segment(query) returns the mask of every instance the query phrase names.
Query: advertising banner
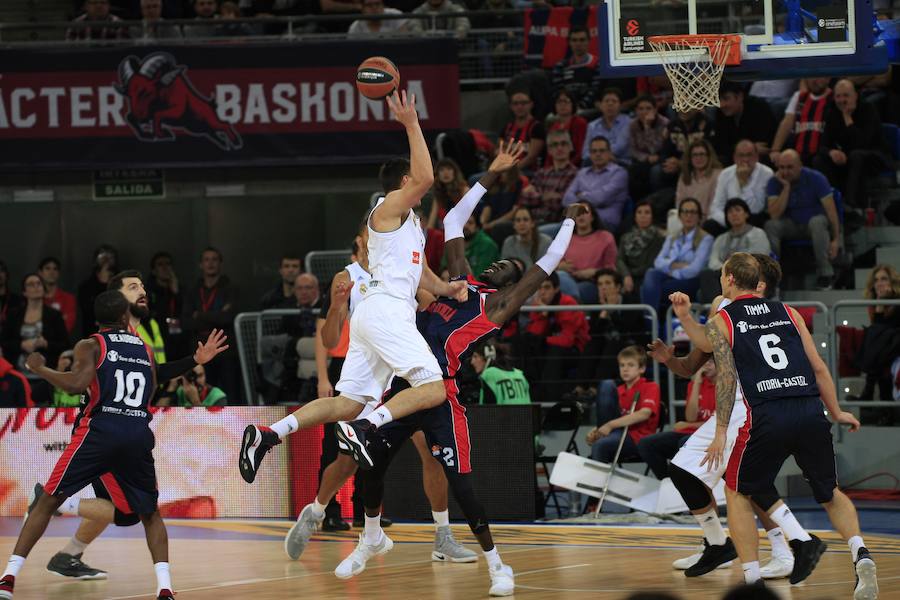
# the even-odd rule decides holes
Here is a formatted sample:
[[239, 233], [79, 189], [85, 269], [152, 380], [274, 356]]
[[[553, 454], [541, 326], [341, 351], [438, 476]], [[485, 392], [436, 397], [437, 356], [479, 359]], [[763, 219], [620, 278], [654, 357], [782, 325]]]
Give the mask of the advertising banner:
[[423, 40], [306, 42], [287, 44], [244, 44], [80, 48], [62, 47], [0, 51], [3, 74], [0, 84], [0, 170], [31, 168], [148, 168], [356, 163], [376, 163], [396, 154], [409, 153], [403, 128], [393, 120], [384, 100], [368, 100], [355, 89], [356, 66], [371, 55], [385, 55], [399, 67], [402, 88], [416, 95], [419, 118], [427, 137], [459, 126], [460, 110], [456, 45], [452, 39]]
[[525, 43], [524, 48], [526, 67], [550, 69], [560, 61], [569, 56], [568, 37], [570, 29], [580, 27], [587, 29], [590, 40], [590, 48], [596, 49], [598, 32], [597, 13], [596, 4], [585, 8], [557, 7], [549, 9], [530, 9], [526, 11], [524, 26]]

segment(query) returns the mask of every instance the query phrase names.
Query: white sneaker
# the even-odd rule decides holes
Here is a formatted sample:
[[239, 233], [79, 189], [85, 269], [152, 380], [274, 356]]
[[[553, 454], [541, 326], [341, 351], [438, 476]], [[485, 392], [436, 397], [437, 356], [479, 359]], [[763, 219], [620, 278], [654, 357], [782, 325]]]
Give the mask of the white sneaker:
[[785, 556], [773, 555], [770, 561], [760, 568], [760, 574], [763, 579], [774, 579], [788, 577], [792, 572], [794, 564], [794, 560], [793, 556]]
[[313, 504], [311, 503], [303, 508], [296, 522], [289, 531], [285, 539], [284, 546], [286, 552], [289, 557], [295, 561], [299, 559], [313, 534], [318, 530], [325, 518], [324, 512], [321, 518], [316, 518], [313, 512]]
[[[673, 569], [682, 570], [686, 570], [695, 565], [700, 559], [706, 546], [702, 545], [697, 548], [697, 552], [689, 556], [673, 561], [672, 566]], [[730, 568], [734, 561], [729, 561], [718, 566], [717, 569]]]
[[392, 541], [386, 534], [382, 533], [382, 540], [377, 544], [371, 545], [364, 542], [364, 534], [360, 533], [359, 542], [355, 550], [336, 567], [335, 572], [336, 577], [343, 579], [348, 579], [359, 574], [364, 571], [368, 560], [375, 556], [382, 555], [390, 551], [394, 545]]
[[869, 558], [867, 552], [867, 557], [859, 558], [856, 563], [855, 568], [857, 579], [857, 583], [854, 592], [853, 600], [876, 600], [878, 596], [878, 587], [876, 573], [876, 566], [873, 560]]
[[489, 570], [492, 585], [489, 591], [489, 596], [508, 596], [513, 595], [515, 586], [514, 581], [514, 575], [512, 569], [507, 565], [501, 563], [497, 567]]

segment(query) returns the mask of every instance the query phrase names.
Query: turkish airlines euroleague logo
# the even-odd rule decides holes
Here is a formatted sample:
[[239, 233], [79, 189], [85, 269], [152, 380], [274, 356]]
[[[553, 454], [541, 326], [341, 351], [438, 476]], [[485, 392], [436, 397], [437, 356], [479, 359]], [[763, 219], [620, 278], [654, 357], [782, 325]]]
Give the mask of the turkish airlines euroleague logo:
[[639, 35], [640, 31], [640, 26], [639, 21], [635, 19], [632, 19], [627, 22], [626, 27], [626, 33], [630, 36], [634, 36]]

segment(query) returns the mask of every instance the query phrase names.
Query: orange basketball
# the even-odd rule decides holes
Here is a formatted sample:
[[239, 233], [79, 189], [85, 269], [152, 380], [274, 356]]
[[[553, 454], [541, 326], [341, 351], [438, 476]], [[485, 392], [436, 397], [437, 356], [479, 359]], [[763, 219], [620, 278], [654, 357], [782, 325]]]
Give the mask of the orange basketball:
[[400, 81], [399, 71], [394, 63], [387, 58], [378, 56], [368, 58], [360, 64], [357, 71], [356, 82], [357, 88], [361, 94], [370, 99], [382, 99], [390, 95], [399, 87]]

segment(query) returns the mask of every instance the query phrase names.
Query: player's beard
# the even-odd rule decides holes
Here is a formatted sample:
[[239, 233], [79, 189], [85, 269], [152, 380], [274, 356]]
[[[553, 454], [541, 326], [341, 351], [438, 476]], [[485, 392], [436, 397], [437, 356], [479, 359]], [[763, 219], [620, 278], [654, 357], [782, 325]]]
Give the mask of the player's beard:
[[143, 306], [136, 303], [131, 303], [129, 308], [131, 315], [135, 317], [140, 320], [147, 318], [150, 314], [149, 307], [145, 305]]

